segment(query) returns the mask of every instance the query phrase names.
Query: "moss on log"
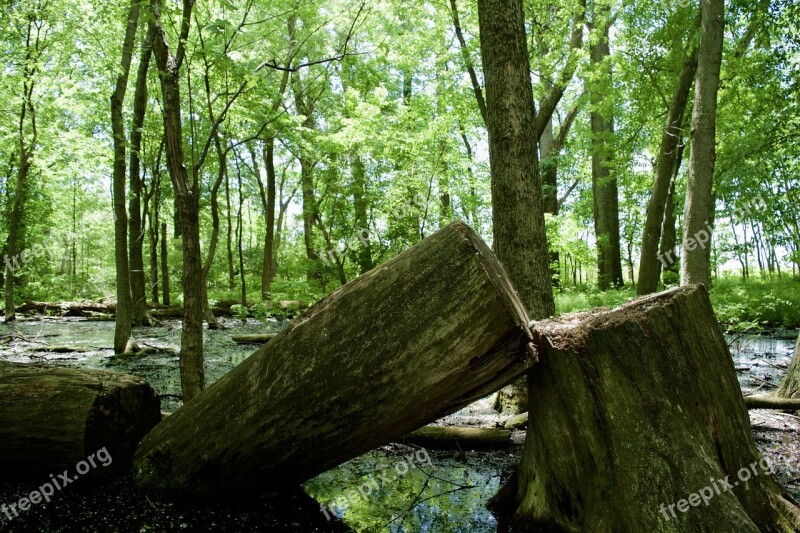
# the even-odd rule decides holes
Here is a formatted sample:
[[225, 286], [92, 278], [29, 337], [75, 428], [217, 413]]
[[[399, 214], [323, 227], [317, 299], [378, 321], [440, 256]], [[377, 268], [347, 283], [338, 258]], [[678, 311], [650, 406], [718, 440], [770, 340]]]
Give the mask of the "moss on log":
[[343, 286], [313, 306], [276, 337], [193, 400], [177, 410], [144, 439], [136, 455], [135, 477], [143, 487], [175, 496], [227, 498], [250, 498], [294, 486], [328, 469], [408, 433], [490, 394], [531, 368], [533, 358], [527, 316], [504, 271], [486, 245], [464, 224], [457, 221], [377, 268]]
[[[691, 286], [636, 300], [615, 310], [573, 315], [538, 323], [533, 330], [541, 361], [530, 375], [528, 431], [522, 461], [514, 480], [496, 497], [492, 507], [501, 517], [510, 518], [522, 532], [549, 529], [574, 531], [796, 531], [800, 526], [796, 504], [760, 460], [730, 354], [704, 286]], [[700, 500], [700, 490], [709, 500]], [[722, 480], [730, 480], [730, 490]]]
[[0, 363], [0, 471], [7, 477], [40, 479], [50, 474], [58, 474], [67, 469], [74, 471], [76, 464], [105, 446], [113, 462], [107, 467], [92, 469], [85, 477], [96, 480], [110, 479], [129, 472], [134, 452], [142, 437], [160, 421], [160, 402], [155, 392], [144, 380], [125, 374], [96, 370], [74, 369], [6, 363]]

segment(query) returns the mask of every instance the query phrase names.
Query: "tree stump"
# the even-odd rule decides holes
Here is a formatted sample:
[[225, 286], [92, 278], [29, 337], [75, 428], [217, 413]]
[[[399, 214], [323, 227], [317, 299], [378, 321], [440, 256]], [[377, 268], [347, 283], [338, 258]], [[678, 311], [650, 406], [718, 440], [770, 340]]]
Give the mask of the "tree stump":
[[533, 358], [527, 315], [503, 270], [486, 245], [464, 224], [457, 221], [386, 263], [343, 286], [305, 312], [285, 330], [201, 394], [166, 419], [144, 439], [136, 455], [135, 476], [141, 486], [173, 496], [227, 498], [249, 498], [290, 488], [324, 471], [376, 447], [399, 438], [492, 393], [531, 368]]
[[789, 367], [778, 389], [775, 393], [775, 397], [800, 399], [800, 337], [798, 337], [793, 357]]
[[46, 480], [49, 474], [59, 474], [66, 469], [74, 472], [77, 464], [104, 447], [112, 459], [108, 466], [94, 468], [84, 477], [96, 480], [110, 479], [129, 472], [134, 452], [142, 437], [161, 421], [160, 402], [155, 391], [144, 380], [125, 374], [96, 370], [72, 369], [23, 364], [0, 363], [0, 470], [3, 476]]
[[795, 531], [800, 525], [798, 509], [762, 461], [753, 440], [749, 420], [728, 348], [703, 286], [691, 286], [636, 300], [615, 310], [601, 310], [538, 323], [533, 330], [541, 361], [530, 375], [528, 431], [521, 464], [514, 479], [496, 496], [491, 506], [502, 517], [510, 518], [522, 530], [554, 529], [572, 531]]

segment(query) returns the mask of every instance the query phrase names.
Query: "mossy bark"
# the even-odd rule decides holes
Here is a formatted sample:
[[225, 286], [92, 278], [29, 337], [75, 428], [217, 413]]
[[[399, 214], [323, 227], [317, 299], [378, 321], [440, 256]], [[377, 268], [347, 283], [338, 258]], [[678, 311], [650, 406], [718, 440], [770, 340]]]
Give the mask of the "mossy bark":
[[[616, 310], [573, 315], [537, 324], [533, 332], [541, 360], [530, 377], [528, 430], [522, 461], [516, 476], [493, 501], [497, 513], [515, 522], [523, 532], [548, 528], [569, 531], [795, 531], [800, 526], [796, 504], [764, 466], [755, 445], [732, 360], [704, 286], [690, 286], [637, 300]], [[714, 492], [707, 505], [684, 503], [685, 513], [676, 504], [709, 486]], [[747, 482], [740, 481], [740, 470], [755, 464]], [[717, 493], [727, 475], [734, 488]]]
[[330, 468], [406, 434], [487, 395], [531, 369], [532, 361], [527, 315], [498, 261], [469, 227], [457, 221], [393, 259], [333, 292], [299, 317], [289, 327], [197, 397], [164, 421], [145, 439], [137, 453], [135, 474], [141, 486], [176, 497], [247, 498], [287, 490]]
[[77, 463], [105, 447], [112, 459], [110, 466], [91, 470], [88, 476], [98, 480], [110, 479], [128, 473], [134, 452], [142, 437], [161, 420], [160, 403], [155, 391], [142, 379], [123, 374], [96, 370], [74, 369], [7, 363], [0, 363], [0, 469], [5, 477], [22, 477], [45, 480], [48, 474], [60, 474], [65, 468], [73, 472]]

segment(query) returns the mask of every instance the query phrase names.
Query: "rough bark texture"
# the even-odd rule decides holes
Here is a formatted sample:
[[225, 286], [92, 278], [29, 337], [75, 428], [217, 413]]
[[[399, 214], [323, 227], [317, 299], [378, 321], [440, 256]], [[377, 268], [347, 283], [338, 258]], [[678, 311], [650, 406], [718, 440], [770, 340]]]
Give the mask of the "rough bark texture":
[[485, 450], [502, 449], [510, 447], [513, 443], [511, 439], [512, 431], [506, 429], [463, 427], [450, 427], [426, 426], [407, 435], [400, 439], [402, 443], [418, 446], [429, 449], [446, 450]]
[[530, 368], [528, 317], [504, 272], [485, 244], [464, 223], [456, 222], [386, 263], [333, 292], [299, 317], [281, 334], [159, 425], [143, 442], [137, 453], [136, 478], [141, 485], [176, 496], [243, 498], [286, 489], [377, 446], [399, 438], [498, 389]]
[[793, 531], [800, 523], [793, 523], [790, 514], [799, 512], [772, 474], [756, 466], [758, 474], [727, 492], [715, 493], [708, 505], [692, 506], [682, 513], [674, 504], [716, 481], [730, 476], [731, 485], [739, 479], [739, 471], [760, 460], [728, 347], [712, 309], [707, 290], [702, 286], [690, 286], [639, 299], [618, 309], [569, 316], [536, 324], [534, 335], [541, 359], [531, 376], [529, 424], [523, 457], [516, 477], [496, 499], [500, 509], [517, 522], [523, 532], [549, 528], [567, 531], [754, 531]]
[[58, 368], [35, 365], [0, 363], [0, 468], [4, 476], [43, 479], [49, 474], [57, 474], [68, 468], [74, 474], [76, 464], [105, 446], [112, 459], [110, 466], [92, 469], [87, 475], [97, 479], [107, 479], [127, 473], [131, 465], [133, 454], [142, 437], [160, 421], [160, 402], [154, 390], [140, 378], [118, 373], [95, 370]]
[[535, 118], [522, 1], [518, 0], [489, 1], [480, 0], [478, 4], [482, 57], [486, 88], [493, 215], [494, 249], [500, 262], [504, 265], [524, 304], [534, 319], [552, 316], [555, 311], [548, 261], [548, 255], [535, 130]]
[[[591, 113], [592, 147], [592, 182], [593, 210], [596, 240], [598, 269], [597, 278], [598, 285], [602, 290], [623, 285], [620, 243], [618, 186], [617, 178], [611, 168], [614, 158], [614, 126], [612, 114], [602, 108], [606, 106], [604, 93], [611, 87], [612, 74], [611, 70], [609, 38], [610, 23], [601, 19], [602, 32], [596, 42], [591, 46], [590, 53], [591, 62], [601, 73], [599, 77], [605, 81], [604, 88], [594, 87], [591, 91], [591, 98], [593, 109]], [[602, 18], [596, 15], [594, 19]]]
[[775, 394], [775, 396], [786, 398], [800, 398], [800, 336], [798, 339], [792, 361], [782, 382]]
[[179, 76], [181, 64], [185, 55], [184, 44], [189, 31], [194, 0], [184, 0], [181, 33], [175, 57], [170, 51], [165, 30], [161, 23], [160, 0], [151, 0], [154, 16], [151, 22], [155, 29], [153, 51], [158, 69], [162, 93], [162, 111], [164, 123], [165, 150], [168, 168], [174, 189], [179, 216], [183, 251], [183, 280], [184, 314], [182, 323], [180, 368], [183, 397], [186, 403], [202, 391], [205, 381], [203, 358], [203, 283], [199, 228], [199, 186], [197, 181], [190, 179], [187, 172], [183, 150]]
[[690, 165], [684, 212], [684, 227], [681, 260], [681, 283], [686, 284], [710, 284], [710, 268], [711, 236], [714, 218], [713, 182], [716, 154], [716, 124], [717, 96], [720, 80], [724, 27], [724, 0], [701, 0], [702, 23], [694, 106], [692, 118]]
[[682, 128], [685, 111], [697, 67], [697, 57], [698, 49], [695, 45], [685, 60], [675, 89], [662, 135], [659, 155], [650, 199], [647, 207], [639, 269], [637, 293], [643, 296], [657, 291], [662, 266], [667, 266], [666, 259], [659, 255], [659, 245], [661, 241], [661, 232], [665, 217], [670, 188], [678, 159], [682, 152], [679, 148], [683, 135]]

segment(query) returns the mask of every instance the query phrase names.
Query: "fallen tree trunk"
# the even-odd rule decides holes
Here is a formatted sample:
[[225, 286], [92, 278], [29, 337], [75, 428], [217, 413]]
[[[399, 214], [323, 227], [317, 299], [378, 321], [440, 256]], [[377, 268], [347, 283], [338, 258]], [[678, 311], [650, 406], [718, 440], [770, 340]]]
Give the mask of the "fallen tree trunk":
[[312, 307], [282, 333], [164, 421], [144, 439], [136, 455], [135, 476], [141, 486], [173, 496], [248, 499], [289, 488], [380, 445], [396, 439], [488, 395], [531, 368], [533, 357], [526, 313], [503, 270], [486, 245], [464, 224], [457, 221], [377, 268], [344, 285]]
[[426, 426], [403, 437], [400, 442], [406, 444], [416, 445], [427, 449], [444, 450], [492, 450], [508, 448], [513, 444], [511, 439], [512, 431], [504, 429], [489, 428], [455, 427]]
[[800, 398], [788, 398], [760, 395], [744, 396], [744, 403], [748, 409], [763, 409], [786, 410], [800, 410]]
[[493, 501], [494, 512], [514, 522], [523, 532], [542, 528], [572, 531], [797, 531], [799, 511], [758, 454], [728, 348], [704, 287], [691, 286], [636, 300], [615, 310], [573, 315], [538, 323], [533, 331], [541, 361], [530, 376], [528, 429], [521, 464], [515, 477]]
[[49, 474], [58, 474], [67, 469], [73, 478], [77, 464], [104, 447], [112, 461], [108, 466], [93, 468], [83, 477], [98, 481], [128, 474], [134, 452], [142, 437], [160, 421], [160, 402], [154, 390], [144, 380], [124, 374], [95, 370], [73, 369], [22, 364], [0, 363], [0, 469], [4, 476], [43, 479]]
[[270, 341], [275, 338], [278, 334], [275, 333], [271, 334], [257, 334], [245, 335], [231, 336], [232, 340], [238, 344], [264, 344]]

